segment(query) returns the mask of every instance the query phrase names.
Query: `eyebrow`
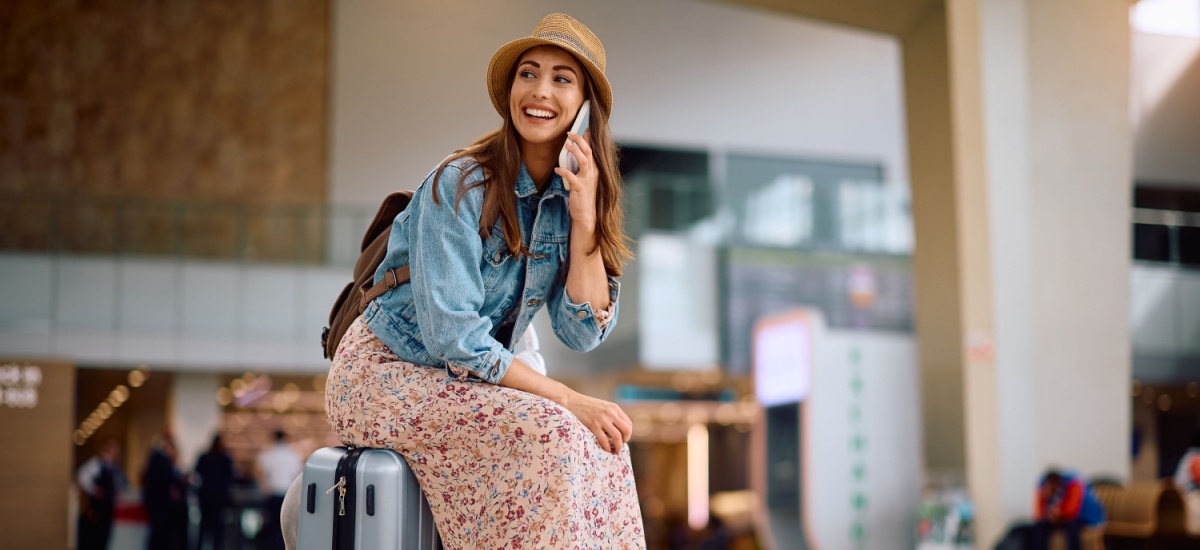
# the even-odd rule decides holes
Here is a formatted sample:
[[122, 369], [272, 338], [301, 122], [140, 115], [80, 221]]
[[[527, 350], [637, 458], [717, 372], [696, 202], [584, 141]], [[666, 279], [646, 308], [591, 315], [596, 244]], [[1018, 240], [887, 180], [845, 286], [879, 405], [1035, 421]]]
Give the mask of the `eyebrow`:
[[[557, 65], [551, 68], [554, 70], [564, 70], [569, 71], [577, 75], [576, 71], [572, 67], [565, 65]], [[519, 67], [527, 64], [532, 65], [536, 68], [541, 68], [541, 65], [535, 61], [531, 60], [526, 60], [520, 63]]]

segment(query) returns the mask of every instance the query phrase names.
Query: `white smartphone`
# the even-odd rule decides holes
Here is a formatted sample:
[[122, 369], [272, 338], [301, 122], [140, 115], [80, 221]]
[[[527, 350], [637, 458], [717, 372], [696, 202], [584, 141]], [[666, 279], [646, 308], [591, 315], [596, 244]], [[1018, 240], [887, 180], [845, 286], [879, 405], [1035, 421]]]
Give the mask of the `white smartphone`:
[[[582, 105], [576, 117], [570, 130], [573, 133], [582, 136], [588, 128], [590, 117], [590, 100], [585, 100]], [[568, 151], [567, 144], [569, 141], [564, 143], [564, 145], [558, 157], [559, 166], [571, 171], [573, 173], [578, 173], [580, 168], [577, 160], [575, 156]], [[564, 180], [564, 186], [570, 191], [569, 183]]]

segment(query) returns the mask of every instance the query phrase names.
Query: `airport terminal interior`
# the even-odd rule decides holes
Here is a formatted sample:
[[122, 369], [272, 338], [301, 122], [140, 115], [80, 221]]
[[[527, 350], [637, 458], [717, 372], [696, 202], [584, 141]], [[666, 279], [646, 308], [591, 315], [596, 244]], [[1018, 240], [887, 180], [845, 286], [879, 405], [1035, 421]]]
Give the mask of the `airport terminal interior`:
[[[1200, 0], [610, 0], [595, 2], [444, 0], [13, 0], [0, 3], [0, 494], [0, 548], [279, 549], [278, 502], [306, 456], [339, 444], [327, 416], [325, 391], [330, 364], [319, 348], [331, 307], [352, 274], [364, 232], [386, 194], [415, 188], [445, 156], [501, 126], [484, 78], [495, 48], [529, 32], [546, 14], [563, 11], [587, 25], [603, 43], [614, 98], [609, 127], [619, 149], [625, 225], [634, 255], [621, 276], [618, 323], [597, 349], [581, 354], [560, 342], [545, 310], [530, 325], [549, 376], [579, 392], [617, 403], [633, 422], [629, 451], [647, 549], [945, 550], [1027, 548], [1046, 516], [1039, 499], [1047, 485], [1079, 486], [1103, 508], [1104, 519], [1080, 528], [1083, 548], [1200, 548]], [[168, 540], [153, 540], [150, 524], [172, 509]], [[229, 492], [217, 507], [205, 492], [220, 478]], [[1064, 532], [1050, 537], [1050, 548], [1068, 548]]]

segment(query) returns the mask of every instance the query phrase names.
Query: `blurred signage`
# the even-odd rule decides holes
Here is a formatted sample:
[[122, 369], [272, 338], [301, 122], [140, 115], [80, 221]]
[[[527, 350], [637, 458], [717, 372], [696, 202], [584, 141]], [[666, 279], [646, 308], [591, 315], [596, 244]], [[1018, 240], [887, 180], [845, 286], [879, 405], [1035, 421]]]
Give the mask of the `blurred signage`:
[[19, 365], [10, 363], [0, 366], [0, 405], [5, 407], [30, 409], [36, 407], [38, 403], [38, 391], [43, 379], [41, 368], [33, 365]]
[[754, 340], [754, 379], [756, 398], [765, 407], [802, 402], [808, 394], [812, 365], [812, 347], [810, 325], [807, 315], [793, 313], [762, 320], [755, 329]]
[[848, 271], [847, 289], [850, 302], [855, 308], [869, 308], [875, 304], [877, 289], [875, 274], [869, 266], [863, 265], [854, 265]]

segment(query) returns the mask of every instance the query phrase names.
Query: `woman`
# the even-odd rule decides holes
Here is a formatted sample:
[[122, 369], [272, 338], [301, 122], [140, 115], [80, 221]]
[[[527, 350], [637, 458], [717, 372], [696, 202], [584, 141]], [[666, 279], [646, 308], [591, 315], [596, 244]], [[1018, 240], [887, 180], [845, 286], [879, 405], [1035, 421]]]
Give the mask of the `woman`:
[[[387, 256], [376, 275], [377, 283], [401, 266], [411, 267], [411, 283], [398, 285], [369, 304], [344, 337], [333, 360], [326, 391], [327, 412], [335, 432], [346, 445], [393, 448], [403, 454], [419, 479], [447, 548], [643, 548], [645, 543], [627, 447], [633, 425], [616, 404], [580, 394], [536, 372], [510, 351], [540, 307], [547, 305], [556, 337], [575, 350], [588, 351], [605, 339], [616, 322], [619, 285], [615, 279], [629, 253], [621, 227], [621, 185], [614, 146], [607, 125], [612, 102], [602, 44], [584, 25], [566, 15], [552, 14], [543, 19], [531, 35], [500, 47], [488, 67], [488, 92], [504, 121], [501, 128], [439, 163], [392, 226]], [[589, 140], [567, 132], [585, 100], [591, 100]], [[579, 163], [578, 174], [556, 166], [564, 142]]]

